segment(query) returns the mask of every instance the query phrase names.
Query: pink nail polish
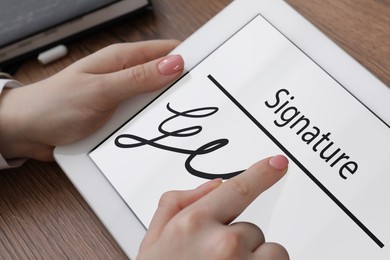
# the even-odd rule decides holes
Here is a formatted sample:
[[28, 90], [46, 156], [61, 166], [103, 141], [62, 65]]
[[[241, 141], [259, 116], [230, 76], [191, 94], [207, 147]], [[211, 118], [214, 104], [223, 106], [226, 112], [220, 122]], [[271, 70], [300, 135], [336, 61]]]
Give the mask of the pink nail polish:
[[283, 170], [287, 168], [289, 162], [288, 160], [285, 156], [281, 155], [276, 155], [269, 160], [269, 164], [274, 168], [278, 170]]
[[184, 65], [184, 63], [183, 58], [179, 55], [170, 55], [172, 56], [168, 56], [160, 62], [159, 61], [158, 68], [159, 72], [163, 75], [170, 75], [175, 73], [183, 69]]

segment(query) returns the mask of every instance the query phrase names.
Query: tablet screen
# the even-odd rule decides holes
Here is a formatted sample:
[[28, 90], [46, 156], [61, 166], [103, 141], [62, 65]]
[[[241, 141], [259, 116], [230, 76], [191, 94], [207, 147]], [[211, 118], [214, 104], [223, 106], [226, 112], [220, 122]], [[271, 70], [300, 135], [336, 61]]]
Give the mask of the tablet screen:
[[146, 228], [149, 224], [161, 195], [166, 191], [180, 189], [192, 189], [209, 179], [220, 177], [227, 179], [240, 173], [261, 158], [282, 153], [290, 158], [289, 172], [284, 178], [253, 203], [239, 218], [259, 225], [265, 232], [268, 240], [282, 243], [289, 251], [292, 259], [316, 259], [319, 253], [325, 258], [334, 259], [336, 251], [338, 259], [389, 259], [390, 229], [389, 187], [390, 179], [387, 163], [390, 155], [390, 127], [365, 106], [262, 16], [257, 16], [119, 129], [90, 152], [90, 157]]

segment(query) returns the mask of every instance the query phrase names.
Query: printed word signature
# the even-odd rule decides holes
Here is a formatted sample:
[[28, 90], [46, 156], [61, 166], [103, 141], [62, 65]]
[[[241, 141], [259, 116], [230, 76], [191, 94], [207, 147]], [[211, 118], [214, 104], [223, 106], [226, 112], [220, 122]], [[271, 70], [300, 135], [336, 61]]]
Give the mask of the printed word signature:
[[319, 157], [325, 161], [325, 163], [329, 163], [330, 167], [339, 166], [339, 175], [342, 179], [346, 179], [358, 171], [358, 163], [350, 159], [350, 157], [338, 147], [335, 144], [330, 138], [331, 132], [324, 134], [319, 127], [312, 125], [311, 120], [301, 113], [301, 111], [296, 107], [290, 104], [290, 101], [294, 100], [295, 97], [286, 89], [281, 89], [276, 92], [274, 102], [266, 101], [265, 104], [269, 109], [275, 109], [274, 114], [280, 115], [278, 119], [274, 120], [274, 124], [279, 127], [287, 127], [289, 124], [289, 128], [296, 132], [296, 135], [300, 136], [302, 141], [308, 145], [312, 145], [312, 150], [319, 153]]

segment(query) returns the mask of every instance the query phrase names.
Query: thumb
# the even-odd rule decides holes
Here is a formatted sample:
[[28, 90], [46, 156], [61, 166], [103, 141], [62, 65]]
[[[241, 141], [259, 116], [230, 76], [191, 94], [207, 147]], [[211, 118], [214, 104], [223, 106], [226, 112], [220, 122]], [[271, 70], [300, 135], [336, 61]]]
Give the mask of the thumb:
[[170, 220], [183, 209], [195, 202], [209, 193], [213, 190], [220, 186], [222, 179], [215, 179], [205, 183], [193, 190], [181, 191], [170, 191], [163, 194], [160, 199], [158, 207], [153, 217], [151, 222], [147, 233], [142, 243], [140, 248], [140, 252], [145, 249], [152, 245], [159, 237], [161, 233]]
[[132, 67], [119, 71], [103, 75], [103, 86], [106, 86], [104, 91], [108, 91], [105, 96], [111, 97], [113, 102], [117, 103], [125, 100], [142, 93], [154, 91], [165, 86], [179, 77], [183, 71], [184, 65], [184, 59], [179, 55], [172, 55], [164, 57], [142, 64], [136, 65]]

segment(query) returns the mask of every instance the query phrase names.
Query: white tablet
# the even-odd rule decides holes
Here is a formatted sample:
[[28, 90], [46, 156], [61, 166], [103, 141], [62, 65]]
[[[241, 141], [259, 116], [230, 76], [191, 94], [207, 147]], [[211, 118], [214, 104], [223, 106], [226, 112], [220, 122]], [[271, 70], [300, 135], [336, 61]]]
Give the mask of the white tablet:
[[56, 148], [54, 157], [130, 258], [134, 258], [162, 193], [169, 190], [193, 188], [209, 179], [220, 177], [227, 179], [238, 174], [261, 158], [282, 153], [290, 158], [289, 173], [249, 207], [238, 219], [253, 222], [263, 229], [268, 240], [284, 244], [293, 259], [390, 259], [390, 178], [388, 164], [390, 156], [390, 90], [313, 26], [282, 1], [236, 0], [177, 48], [174, 52], [183, 55], [186, 63], [185, 74], [176, 82], [160, 92], [143, 95], [122, 104], [107, 124], [86, 139], [68, 146]]

